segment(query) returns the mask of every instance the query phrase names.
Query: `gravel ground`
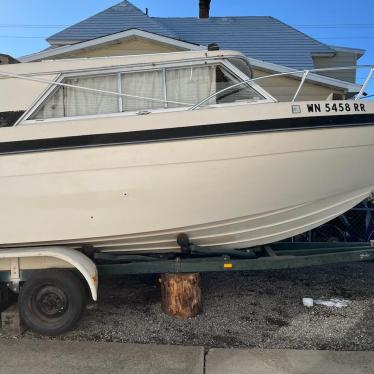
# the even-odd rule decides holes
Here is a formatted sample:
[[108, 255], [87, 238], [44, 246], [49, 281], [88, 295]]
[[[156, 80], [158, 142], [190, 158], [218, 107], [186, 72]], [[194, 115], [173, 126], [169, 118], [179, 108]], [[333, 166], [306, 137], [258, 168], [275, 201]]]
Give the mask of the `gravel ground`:
[[[156, 276], [129, 276], [118, 279], [101, 280], [99, 303], [88, 305], [86, 312], [76, 329], [57, 339], [70, 340], [85, 340], [142, 343], [201, 345], [208, 347], [232, 347], [339, 350], [374, 350], [374, 286], [374, 263], [355, 263], [351, 264], [327, 266], [292, 270], [237, 273], [212, 273], [203, 275], [204, 312], [199, 317], [185, 321], [174, 319], [162, 313], [160, 301], [160, 292]], [[302, 297], [323, 298], [342, 297], [350, 301], [348, 307], [340, 309], [322, 306], [318, 306], [308, 309], [302, 305]], [[31, 332], [27, 332], [24, 336], [28, 338], [40, 338]]]

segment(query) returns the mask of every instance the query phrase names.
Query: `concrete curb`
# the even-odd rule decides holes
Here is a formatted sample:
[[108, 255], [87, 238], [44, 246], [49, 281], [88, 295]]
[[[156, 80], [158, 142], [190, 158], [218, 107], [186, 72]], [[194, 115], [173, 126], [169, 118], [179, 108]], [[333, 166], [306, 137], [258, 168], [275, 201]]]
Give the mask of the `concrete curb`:
[[374, 365], [374, 352], [351, 352], [278, 350], [226, 349], [210, 349], [205, 356], [203, 347], [178, 346], [149, 344], [145, 345], [138, 344], [63, 341], [57, 340], [0, 339], [1, 348], [0, 353], [1, 373], [16, 374], [23, 372], [30, 374], [46, 373], [51, 374], [94, 374], [98, 373], [123, 374], [245, 374], [372, 374]]
[[206, 374], [303, 374], [372, 374], [374, 369], [374, 352], [350, 352], [294, 350], [259, 350], [237, 349], [210, 349], [206, 358]]
[[107, 373], [114, 374], [202, 374], [204, 370], [204, 349], [200, 347], [157, 345], [126, 344], [121, 343], [73, 342], [72, 341], [15, 339], [10, 340], [0, 339], [1, 348], [0, 353], [1, 373], [14, 374], [24, 373], [31, 374], [47, 373], [52, 374], [103, 374]]

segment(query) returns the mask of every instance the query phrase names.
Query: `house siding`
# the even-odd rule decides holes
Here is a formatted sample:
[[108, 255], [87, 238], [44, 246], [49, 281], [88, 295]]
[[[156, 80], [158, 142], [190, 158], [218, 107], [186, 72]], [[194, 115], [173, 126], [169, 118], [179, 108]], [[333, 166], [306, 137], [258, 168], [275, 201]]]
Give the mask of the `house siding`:
[[[357, 55], [353, 53], [341, 52], [336, 52], [336, 55], [333, 57], [312, 57], [316, 68], [321, 68], [344, 67], [356, 66], [357, 60]], [[356, 82], [356, 70], [342, 70], [338, 71], [320, 72], [319, 74], [323, 75], [337, 79], [354, 83]]]
[[9, 57], [5, 55], [1, 55], [0, 53], [0, 64], [9, 64]]
[[94, 57], [116, 56], [127, 55], [147, 54], [156, 53], [173, 52], [182, 51], [182, 49], [177, 47], [156, 42], [147, 40], [143, 38], [135, 37], [113, 44], [103, 46], [66, 54], [56, 57], [59, 58], [71, 58]]
[[[300, 80], [290, 78], [283, 76], [278, 77], [273, 77], [257, 81], [257, 83], [279, 101], [284, 102], [291, 101], [295, 94], [297, 89], [300, 84]], [[297, 98], [298, 101], [309, 101], [326, 100], [331, 93], [344, 94], [344, 91], [330, 88], [311, 83], [305, 82]], [[269, 73], [262, 71], [258, 69], [254, 69], [253, 72], [255, 78], [263, 76], [270, 75]]]
[[12, 64], [20, 62], [18, 61], [14, 58], [11, 56], [4, 54], [0, 54], [0, 65], [7, 64]]

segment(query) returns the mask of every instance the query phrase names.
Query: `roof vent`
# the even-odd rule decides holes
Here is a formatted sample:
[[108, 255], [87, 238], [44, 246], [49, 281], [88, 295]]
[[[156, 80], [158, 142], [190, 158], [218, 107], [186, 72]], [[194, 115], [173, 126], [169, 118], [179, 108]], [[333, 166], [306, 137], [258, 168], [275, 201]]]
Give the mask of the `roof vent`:
[[227, 17], [217, 17], [213, 19], [215, 23], [224, 24], [230, 24], [234, 22], [233, 18]]
[[210, 43], [208, 46], [208, 51], [216, 51], [220, 50], [220, 48], [218, 44], [216, 43]]

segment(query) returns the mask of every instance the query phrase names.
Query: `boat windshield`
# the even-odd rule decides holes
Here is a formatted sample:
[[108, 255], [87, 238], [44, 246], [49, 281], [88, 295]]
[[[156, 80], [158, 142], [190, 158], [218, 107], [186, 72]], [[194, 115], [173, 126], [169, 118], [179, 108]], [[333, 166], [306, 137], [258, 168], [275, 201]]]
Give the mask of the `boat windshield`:
[[230, 63], [240, 70], [243, 73], [249, 78], [253, 78], [253, 72], [250, 64], [248, 60], [243, 58], [233, 57], [232, 57], [228, 59]]
[[256, 89], [249, 84], [244, 84], [225, 90], [221, 95], [220, 91], [242, 81], [236, 74], [232, 72], [222, 63], [183, 66], [142, 71], [95, 75], [86, 75], [70, 77], [65, 77], [52, 91], [31, 115], [29, 119], [40, 120], [55, 118], [107, 114], [114, 113], [147, 111], [190, 107], [212, 95], [214, 96], [203, 105], [215, 105], [242, 102], [253, 102], [265, 99]]

